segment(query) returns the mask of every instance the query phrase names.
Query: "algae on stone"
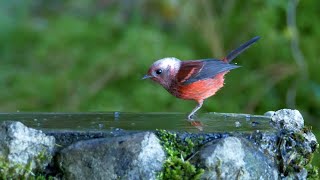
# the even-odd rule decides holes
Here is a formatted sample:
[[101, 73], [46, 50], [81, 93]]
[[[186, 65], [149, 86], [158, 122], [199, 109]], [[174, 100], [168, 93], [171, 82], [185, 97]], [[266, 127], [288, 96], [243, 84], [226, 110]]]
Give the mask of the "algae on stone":
[[197, 139], [186, 138], [184, 139], [179, 138], [176, 133], [172, 133], [165, 130], [157, 130], [157, 135], [160, 140], [161, 144], [167, 153], [167, 158], [163, 166], [163, 171], [158, 174], [158, 179], [200, 179], [205, 170], [197, 167], [189, 162], [189, 160], [197, 151], [199, 149], [201, 138]]

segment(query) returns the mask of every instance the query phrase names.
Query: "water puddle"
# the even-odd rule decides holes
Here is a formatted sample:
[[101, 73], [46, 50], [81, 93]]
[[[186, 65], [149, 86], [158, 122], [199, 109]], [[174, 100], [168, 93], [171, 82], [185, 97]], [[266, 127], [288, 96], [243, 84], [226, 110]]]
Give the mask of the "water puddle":
[[[162, 129], [178, 131], [199, 132], [199, 130], [186, 120], [186, 114], [180, 113], [136, 113], [114, 112], [66, 113], [56, 113], [34, 112], [25, 113], [23, 112], [19, 112], [15, 113], [0, 113], [0, 122], [9, 120], [14, 121], [19, 121], [30, 127], [38, 129], [57, 130], [81, 130], [85, 131], [92, 130], [115, 130], [119, 129], [128, 130], [151, 130]], [[269, 123], [270, 117], [265, 116], [242, 114], [220, 113], [208, 113], [204, 114], [200, 114], [196, 120], [201, 122], [204, 133], [205, 132], [232, 132], [236, 131], [241, 132], [251, 132], [255, 130], [266, 131], [274, 130]]]

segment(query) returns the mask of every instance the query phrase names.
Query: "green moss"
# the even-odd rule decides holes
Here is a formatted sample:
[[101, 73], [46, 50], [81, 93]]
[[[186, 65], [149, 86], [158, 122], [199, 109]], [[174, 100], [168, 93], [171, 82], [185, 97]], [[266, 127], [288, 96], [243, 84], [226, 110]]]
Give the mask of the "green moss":
[[315, 152], [319, 148], [319, 144], [316, 142], [308, 142], [304, 135], [305, 133], [309, 133], [310, 130], [308, 128], [304, 128], [301, 132], [293, 132], [283, 131], [280, 137], [278, 146], [280, 154], [280, 159], [279, 164], [280, 162], [281, 172], [286, 176], [294, 176], [294, 174], [299, 173], [302, 169], [306, 169], [308, 172], [308, 178], [314, 179], [318, 179], [319, 177], [318, 171], [318, 167], [312, 165], [311, 163]]
[[[32, 170], [33, 162], [34, 161], [29, 161], [26, 165], [20, 164], [14, 164], [9, 162], [6, 158], [2, 157], [0, 157], [0, 179], [21, 179], [38, 180], [53, 179], [53, 177], [49, 176], [48, 177], [40, 171], [38, 170]], [[39, 168], [38, 164], [39, 165], [41, 165], [50, 157], [48, 157], [46, 152], [42, 150], [35, 160], [35, 162]]]
[[52, 156], [49, 154], [48, 153], [44, 148], [37, 156], [35, 159], [36, 167], [43, 167], [43, 165], [47, 162], [51, 160]]
[[11, 165], [8, 161], [3, 158], [0, 158], [0, 179], [17, 179], [26, 180], [24, 179], [33, 180], [44, 180], [48, 179], [50, 180], [55, 179], [51, 176], [47, 176], [43, 174], [39, 173], [34, 173], [32, 170], [32, 162], [30, 161], [27, 165], [17, 164]]
[[157, 177], [160, 179], [200, 179], [200, 178], [204, 171], [203, 169], [197, 168], [188, 161], [184, 161], [182, 158], [176, 157], [169, 157], [164, 164], [164, 169], [162, 173]]
[[157, 130], [157, 135], [159, 138], [164, 149], [167, 153], [168, 157], [164, 164], [163, 171], [158, 175], [158, 179], [199, 179], [204, 172], [204, 170], [193, 165], [188, 160], [197, 150], [200, 146], [201, 139], [193, 139], [187, 138], [183, 140], [177, 136], [177, 134], [169, 132], [165, 130]]
[[32, 176], [31, 166], [32, 168], [32, 162], [30, 161], [29, 163], [25, 165], [17, 164], [10, 164], [5, 158], [1, 157], [0, 160], [0, 179], [27, 179], [31, 174]]
[[307, 169], [308, 173], [307, 179], [316, 179], [314, 180], [319, 179], [319, 168], [310, 164], [305, 167]]

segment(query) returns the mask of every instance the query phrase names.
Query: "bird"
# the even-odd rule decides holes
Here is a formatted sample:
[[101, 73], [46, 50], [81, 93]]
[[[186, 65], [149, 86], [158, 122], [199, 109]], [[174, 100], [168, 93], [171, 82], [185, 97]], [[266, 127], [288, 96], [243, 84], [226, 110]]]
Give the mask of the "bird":
[[228, 55], [221, 59], [214, 58], [206, 59], [182, 61], [174, 57], [168, 57], [157, 60], [151, 65], [146, 74], [142, 79], [149, 79], [161, 85], [170, 93], [177, 98], [196, 101], [197, 105], [186, 118], [192, 121], [196, 112], [202, 107], [204, 100], [214, 95], [220, 89], [224, 86], [224, 77], [229, 71], [241, 67], [231, 63], [236, 57], [261, 38], [257, 36], [242, 44], [237, 48], [230, 52]]

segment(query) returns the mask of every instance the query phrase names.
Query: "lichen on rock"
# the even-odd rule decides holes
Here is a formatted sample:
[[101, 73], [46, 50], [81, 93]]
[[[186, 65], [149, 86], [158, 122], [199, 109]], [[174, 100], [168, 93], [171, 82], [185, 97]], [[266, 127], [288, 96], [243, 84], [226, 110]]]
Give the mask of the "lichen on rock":
[[311, 163], [314, 152], [318, 149], [319, 145], [313, 133], [312, 133], [306, 128], [299, 132], [295, 132], [286, 130], [281, 131], [279, 135], [279, 140], [278, 144], [279, 152], [279, 166], [283, 177], [290, 177], [298, 179], [305, 179], [312, 176], [318, 176], [318, 171], [316, 167], [312, 167]]
[[298, 110], [286, 109], [282, 109], [275, 112], [274, 113], [271, 117], [271, 121], [273, 126], [278, 129], [281, 130], [283, 129], [291, 131], [300, 131], [304, 126], [304, 120], [301, 114]]
[[276, 144], [278, 157], [279, 167], [281, 174], [282, 178], [305, 179], [309, 177], [314, 177], [319, 178], [318, 173], [318, 168], [311, 165], [312, 158], [315, 151], [318, 149], [319, 145], [314, 134], [308, 128], [304, 127], [304, 120], [301, 114], [298, 110], [283, 109], [275, 112], [271, 117], [271, 123], [277, 130], [278, 143]]

